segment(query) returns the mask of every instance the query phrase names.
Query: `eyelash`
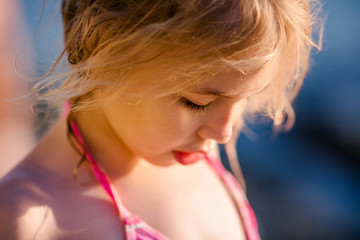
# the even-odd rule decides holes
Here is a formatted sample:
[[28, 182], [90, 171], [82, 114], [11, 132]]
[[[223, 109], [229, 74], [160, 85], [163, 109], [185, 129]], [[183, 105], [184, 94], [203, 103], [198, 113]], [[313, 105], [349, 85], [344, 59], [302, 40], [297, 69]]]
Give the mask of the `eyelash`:
[[196, 104], [185, 98], [181, 98], [182, 103], [188, 108], [193, 111], [197, 112], [200, 111], [206, 111], [206, 110], [209, 105], [210, 104], [204, 105], [200, 105]]

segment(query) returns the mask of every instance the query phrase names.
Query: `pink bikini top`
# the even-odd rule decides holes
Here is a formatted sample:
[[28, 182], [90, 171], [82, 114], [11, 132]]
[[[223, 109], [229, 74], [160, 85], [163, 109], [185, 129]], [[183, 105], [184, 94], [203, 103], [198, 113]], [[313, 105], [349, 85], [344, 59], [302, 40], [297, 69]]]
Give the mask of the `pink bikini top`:
[[[69, 128], [71, 128], [73, 136], [80, 145], [84, 151], [85, 156], [87, 160], [95, 178], [101, 185], [110, 197], [113, 202], [125, 228], [126, 240], [167, 240], [168, 238], [164, 236], [134, 214], [132, 213], [122, 204], [119, 193], [109, 178], [97, 163], [91, 155], [80, 132], [74, 119], [69, 122]], [[246, 236], [248, 240], [260, 240], [256, 218], [243, 190], [233, 175], [224, 168], [220, 161], [215, 161], [206, 156], [205, 158], [215, 172], [220, 178], [227, 189], [228, 189], [240, 215], [244, 228]]]

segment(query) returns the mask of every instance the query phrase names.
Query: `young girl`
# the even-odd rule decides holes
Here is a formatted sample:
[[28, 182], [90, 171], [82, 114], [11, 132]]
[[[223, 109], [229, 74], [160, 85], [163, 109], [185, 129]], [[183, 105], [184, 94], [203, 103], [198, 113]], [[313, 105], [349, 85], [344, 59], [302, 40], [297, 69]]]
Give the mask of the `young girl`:
[[[290, 104], [298, 91], [307, 70], [310, 50], [315, 44], [312, 40], [312, 31], [315, 20], [312, 14], [313, 1], [307, 0], [212, 0], [153, 1], [89, 0], [62, 0], [65, 41], [65, 48], [71, 68], [65, 80], [59, 83], [56, 78], [46, 79], [35, 87], [40, 99], [46, 99], [61, 105], [64, 114], [27, 158], [13, 171], [2, 179], [0, 187], [0, 235], [2, 239], [259, 239], [255, 217], [246, 199], [244, 190], [223, 167], [217, 157], [217, 144], [234, 143], [242, 125], [244, 116], [255, 112], [266, 113], [279, 125], [287, 115], [286, 129], [291, 127], [294, 115]], [[40, 94], [46, 85], [50, 90], [45, 94]]]

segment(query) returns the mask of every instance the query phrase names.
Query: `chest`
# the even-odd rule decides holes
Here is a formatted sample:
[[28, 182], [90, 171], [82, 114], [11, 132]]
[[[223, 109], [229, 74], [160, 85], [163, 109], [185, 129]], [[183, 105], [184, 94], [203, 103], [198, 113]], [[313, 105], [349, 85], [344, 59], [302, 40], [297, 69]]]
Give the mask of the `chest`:
[[[119, 191], [124, 207], [162, 234], [171, 239], [207, 240], [216, 239], [245, 239], [242, 221], [238, 211], [227, 189], [219, 178], [208, 172], [203, 172], [195, 178], [190, 177], [177, 181], [175, 176], [166, 182], [167, 176], [149, 179], [146, 175], [142, 181], [137, 182], [130, 179], [131, 185], [127, 181], [116, 184]], [[124, 227], [114, 205], [105, 192], [99, 185], [89, 190], [83, 190], [78, 194], [69, 194], [67, 198], [62, 198], [60, 204], [54, 204], [53, 220], [59, 233], [66, 239], [77, 239], [81, 238], [92, 239], [124, 239]]]
[[[161, 208], [164, 209], [151, 212], [151, 218], [141, 212], [135, 214], [140, 218], [157, 231], [170, 239], [208, 240], [227, 239], [245, 239], [244, 233], [241, 227], [241, 221], [229, 211], [216, 207], [212, 209], [207, 207], [212, 204], [207, 203], [200, 206], [180, 206], [178, 211], [172, 208], [168, 209], [167, 205]], [[62, 236], [67, 239], [124, 239], [125, 231], [120, 218], [114, 214], [115, 210], [110, 208], [104, 201], [104, 206], [99, 206], [94, 209], [88, 209], [88, 213], [86, 217], [77, 217], [73, 215], [71, 219], [67, 220], [63, 219], [57, 223], [61, 228]]]
[[[211, 172], [203, 171], [205, 172], [198, 171], [195, 177], [188, 176], [177, 179], [177, 177], [161, 176], [156, 177], [142, 176], [144, 181], [135, 182], [134, 179], [130, 179], [131, 184], [124, 182], [116, 184], [121, 196], [123, 206], [130, 212], [138, 217], [156, 230], [171, 239], [245, 239], [244, 235], [243, 224], [237, 208], [227, 189], [219, 178]], [[108, 216], [102, 215], [105, 218], [112, 216], [115, 211], [112, 211]], [[119, 223], [119, 219], [115, 218], [116, 223], [109, 225], [115, 225]], [[101, 221], [107, 221], [111, 219], [105, 219]]]

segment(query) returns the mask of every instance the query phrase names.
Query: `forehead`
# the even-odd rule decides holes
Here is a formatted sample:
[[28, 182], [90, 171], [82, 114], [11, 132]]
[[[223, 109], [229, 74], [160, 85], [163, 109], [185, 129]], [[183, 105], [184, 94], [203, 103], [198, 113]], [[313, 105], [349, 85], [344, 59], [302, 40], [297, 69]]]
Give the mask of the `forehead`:
[[206, 95], [214, 95], [231, 98], [234, 97], [247, 97], [257, 93], [264, 89], [271, 81], [274, 74], [274, 63], [271, 61], [267, 63], [263, 67], [255, 72], [246, 74], [242, 73], [237, 70], [226, 70], [220, 71], [210, 77], [204, 81], [190, 88], [190, 92]]

